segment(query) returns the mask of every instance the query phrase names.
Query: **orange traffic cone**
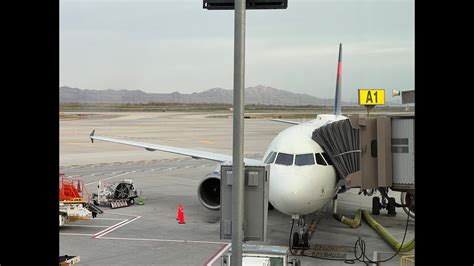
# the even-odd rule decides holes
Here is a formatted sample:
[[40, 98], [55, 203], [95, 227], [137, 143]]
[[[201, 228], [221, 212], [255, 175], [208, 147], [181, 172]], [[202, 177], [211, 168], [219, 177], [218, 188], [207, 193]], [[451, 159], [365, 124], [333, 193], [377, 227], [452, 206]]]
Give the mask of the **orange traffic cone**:
[[179, 202], [178, 207], [177, 213], [176, 220], [179, 220], [180, 209], [182, 211], [183, 208], [181, 202], [180, 204]]
[[182, 206], [182, 204], [179, 208], [178, 206], [178, 216], [179, 222], [177, 223], [181, 224], [185, 224], [184, 215], [184, 210]]

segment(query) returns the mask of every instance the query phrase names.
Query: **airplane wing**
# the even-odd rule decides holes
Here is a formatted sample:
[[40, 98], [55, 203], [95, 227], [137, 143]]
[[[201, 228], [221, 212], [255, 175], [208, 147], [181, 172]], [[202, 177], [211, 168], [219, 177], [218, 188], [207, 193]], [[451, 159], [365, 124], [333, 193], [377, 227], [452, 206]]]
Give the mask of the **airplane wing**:
[[[158, 150], [160, 151], [183, 155], [190, 156], [196, 159], [205, 159], [220, 162], [232, 162], [232, 155], [221, 154], [212, 152], [202, 151], [190, 149], [169, 146], [139, 142], [117, 139], [112, 138], [103, 136], [95, 136], [95, 128], [90, 135], [90, 138], [93, 143], [95, 140], [99, 140], [127, 145], [145, 148], [148, 151], [154, 151]], [[244, 163], [251, 164], [260, 164], [263, 162], [261, 160], [246, 158], [244, 158]]]
[[278, 119], [269, 119], [272, 121], [286, 123], [296, 125], [300, 124], [300, 122], [286, 120]]

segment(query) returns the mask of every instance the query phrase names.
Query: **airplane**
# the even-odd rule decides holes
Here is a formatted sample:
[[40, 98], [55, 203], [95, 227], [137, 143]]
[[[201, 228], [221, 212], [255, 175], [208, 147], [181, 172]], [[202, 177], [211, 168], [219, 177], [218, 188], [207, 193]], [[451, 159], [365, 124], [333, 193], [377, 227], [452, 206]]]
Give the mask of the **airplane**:
[[[348, 119], [348, 117], [341, 115], [341, 94], [342, 42], [339, 47], [335, 100], [332, 113], [317, 115], [316, 119], [303, 122], [275, 119], [273, 121], [291, 124], [293, 125], [280, 132], [272, 141], [265, 152], [262, 160], [244, 158], [244, 164], [266, 164], [270, 166], [269, 200], [270, 206], [285, 214], [290, 215], [292, 219], [296, 220], [299, 228], [293, 235], [293, 243], [303, 248], [308, 246], [308, 231], [304, 219], [306, 215], [316, 212], [337, 195], [341, 184], [337, 182], [337, 174], [330, 158], [320, 145], [312, 139], [312, 133], [318, 128], [333, 122]], [[196, 159], [206, 159], [222, 163], [232, 161], [232, 155], [223, 154], [176, 147], [117, 139], [103, 136], [97, 136], [94, 129], [90, 135], [91, 141], [98, 140], [145, 148], [148, 151], [160, 151], [189, 156]], [[211, 210], [220, 210], [220, 166], [215, 171], [206, 175], [198, 186], [198, 199], [203, 206]]]

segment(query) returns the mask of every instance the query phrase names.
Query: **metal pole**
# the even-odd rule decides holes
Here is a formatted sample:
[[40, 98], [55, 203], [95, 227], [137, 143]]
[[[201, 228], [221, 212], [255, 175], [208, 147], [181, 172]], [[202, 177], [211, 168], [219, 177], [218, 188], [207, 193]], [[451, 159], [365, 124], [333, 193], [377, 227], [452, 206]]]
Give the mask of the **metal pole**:
[[242, 266], [242, 261], [243, 222], [244, 220], [244, 174], [243, 170], [244, 124], [244, 89], [245, 67], [245, 22], [246, 0], [235, 0], [234, 35], [234, 94], [233, 105], [234, 109], [233, 114], [233, 176], [232, 199], [232, 247], [231, 266]]

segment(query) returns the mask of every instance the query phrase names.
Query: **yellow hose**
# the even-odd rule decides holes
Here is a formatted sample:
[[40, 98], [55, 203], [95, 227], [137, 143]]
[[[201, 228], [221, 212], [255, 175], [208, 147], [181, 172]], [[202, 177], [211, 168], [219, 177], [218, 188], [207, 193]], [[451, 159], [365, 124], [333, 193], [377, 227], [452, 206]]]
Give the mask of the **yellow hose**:
[[359, 209], [356, 213], [353, 219], [340, 215], [334, 215], [335, 218], [342, 223], [343, 223], [351, 227], [352, 228], [356, 228], [360, 226], [361, 222], [361, 209]]
[[399, 248], [401, 252], [407, 252], [413, 250], [415, 246], [415, 238], [405, 243], [401, 246], [401, 243], [396, 240], [388, 231], [373, 218], [371, 216], [368, 211], [362, 209], [362, 213], [364, 218], [371, 227], [395, 250], [399, 250]]
[[361, 222], [361, 217], [363, 216], [366, 222], [396, 251], [401, 247], [400, 251], [403, 252], [407, 252], [413, 250], [415, 246], [415, 238], [405, 243], [401, 246], [401, 243], [396, 240], [391, 234], [370, 215], [368, 211], [359, 209], [356, 213], [353, 219], [344, 216], [339, 214], [334, 214], [333, 217], [342, 223], [347, 225], [352, 228], [356, 228], [360, 226]]

